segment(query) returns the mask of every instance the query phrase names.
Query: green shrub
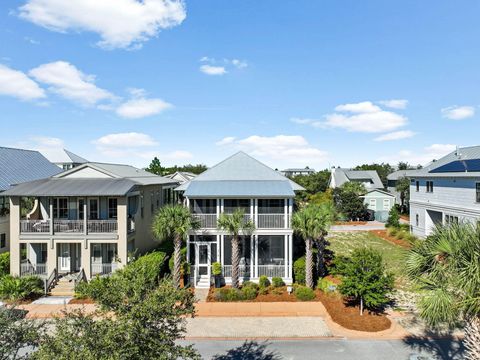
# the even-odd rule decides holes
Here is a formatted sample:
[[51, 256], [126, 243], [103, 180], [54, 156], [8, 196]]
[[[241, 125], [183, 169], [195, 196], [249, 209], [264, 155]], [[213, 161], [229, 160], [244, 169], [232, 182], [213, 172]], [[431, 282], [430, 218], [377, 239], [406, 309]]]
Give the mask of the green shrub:
[[273, 294], [278, 295], [282, 295], [284, 291], [282, 288], [274, 288], [272, 291]]
[[335, 289], [337, 285], [330, 280], [326, 278], [322, 278], [318, 283], [317, 285], [317, 289], [321, 290], [322, 292], [327, 293], [333, 291], [335, 291], [331, 289]]
[[111, 277], [105, 276], [101, 277], [97, 275], [97, 276], [91, 279], [90, 282], [81, 282], [76, 286], [75, 291], [75, 298], [83, 298], [100, 299], [104, 293], [108, 293], [111, 286]]
[[214, 276], [221, 275], [222, 273], [222, 265], [218, 262], [214, 262], [212, 265], [212, 273]]
[[249, 287], [251, 287], [257, 290], [259, 289], [259, 285], [251, 281], [244, 281], [242, 284], [242, 288]]
[[10, 254], [9, 252], [5, 252], [5, 253], [0, 254], [0, 278], [2, 278], [4, 276], [9, 274], [10, 270]]
[[44, 294], [44, 287], [43, 282], [40, 278], [35, 276], [16, 277], [9, 275], [5, 275], [0, 281], [0, 297], [1, 299], [17, 301], [31, 298]]
[[397, 207], [393, 206], [389, 212], [389, 215], [387, 220], [386, 225], [392, 227], [399, 227], [400, 225], [400, 221], [399, 223], [400, 218], [399, 213]]
[[309, 301], [314, 299], [315, 298], [315, 294], [313, 290], [308, 287], [304, 286], [299, 286], [295, 289], [294, 293], [297, 299], [301, 300], [302, 301]]
[[221, 288], [215, 290], [214, 297], [216, 301], [224, 302], [235, 301], [240, 301], [244, 299], [244, 295], [242, 291], [238, 289], [232, 288]]
[[263, 275], [259, 277], [259, 287], [262, 288], [268, 288], [270, 286], [270, 282], [267, 276]]
[[242, 298], [246, 300], [252, 300], [256, 298], [258, 294], [258, 290], [255, 287], [251, 286], [243, 286], [241, 290], [242, 294]]
[[391, 236], [395, 237], [399, 231], [397, 228], [389, 228], [387, 231], [388, 235]]
[[285, 284], [281, 277], [273, 277], [272, 280], [272, 284], [274, 288], [282, 287], [286, 285]]
[[297, 284], [301, 284], [304, 285], [305, 283], [305, 267], [306, 269], [305, 261], [305, 257], [301, 257], [294, 262], [294, 270], [293, 268], [294, 274], [294, 280]]
[[267, 287], [263, 287], [265, 288], [259, 288], [258, 293], [260, 295], [267, 295], [269, 292], [269, 288]]
[[396, 236], [396, 238], [400, 240], [404, 239], [404, 238], [406, 235], [407, 234], [403, 231], [399, 231]]

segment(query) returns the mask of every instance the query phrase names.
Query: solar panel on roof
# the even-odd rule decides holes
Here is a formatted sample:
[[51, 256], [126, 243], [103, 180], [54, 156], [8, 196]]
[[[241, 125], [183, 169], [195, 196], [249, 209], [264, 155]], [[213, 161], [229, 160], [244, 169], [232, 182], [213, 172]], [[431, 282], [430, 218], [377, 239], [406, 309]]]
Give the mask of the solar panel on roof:
[[434, 173], [457, 172], [480, 172], [480, 159], [471, 159], [467, 160], [456, 160], [429, 171], [429, 173]]

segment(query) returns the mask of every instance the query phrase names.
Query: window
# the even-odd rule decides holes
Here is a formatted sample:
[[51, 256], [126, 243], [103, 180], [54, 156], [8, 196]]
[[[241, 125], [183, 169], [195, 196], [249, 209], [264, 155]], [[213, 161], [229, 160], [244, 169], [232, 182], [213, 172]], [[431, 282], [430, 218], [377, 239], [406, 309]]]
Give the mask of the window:
[[476, 183], [476, 202], [480, 202], [480, 183]]
[[415, 218], [415, 222], [417, 227], [419, 226], [419, 214], [416, 214]]
[[258, 202], [258, 213], [261, 214], [280, 214], [284, 213], [284, 209], [285, 203], [284, 199], [259, 199]]
[[53, 217], [56, 219], [67, 219], [68, 217], [68, 198], [55, 198], [53, 202]]
[[152, 215], [154, 211], [154, 206], [155, 202], [154, 197], [154, 193], [152, 190], [150, 193], [150, 208]]
[[144, 215], [144, 198], [143, 191], [140, 196], [140, 202], [141, 216], [143, 219]]
[[434, 193], [433, 192], [433, 181], [426, 181], [426, 192]]
[[7, 234], [3, 233], [1, 234], [0, 235], [0, 248], [5, 248], [6, 246], [6, 235]]
[[158, 208], [160, 207], [161, 195], [160, 191], [157, 191], [156, 196], [156, 207]]
[[117, 205], [118, 203], [117, 198], [109, 198], [108, 201], [108, 215], [109, 219], [117, 219]]
[[420, 183], [417, 179], [416, 184], [416, 191], [419, 192], [420, 188]]
[[250, 212], [250, 200], [248, 199], [225, 199], [224, 202], [224, 212], [227, 213], [232, 213], [236, 210], [239, 209], [243, 210], [245, 214], [249, 214]]
[[89, 199], [89, 219], [92, 220], [98, 220], [99, 216], [99, 210], [98, 203], [98, 199]]
[[458, 224], [459, 220], [458, 216], [449, 215], [445, 215], [445, 225]]
[[385, 199], [384, 198], [383, 203], [384, 210], [389, 210], [390, 208], [390, 201], [389, 199]]
[[376, 200], [374, 199], [370, 199], [369, 201], [369, 205], [371, 209], [375, 209], [376, 207]]
[[78, 199], [78, 220], [83, 220], [84, 218], [84, 208], [85, 200], [83, 199]]

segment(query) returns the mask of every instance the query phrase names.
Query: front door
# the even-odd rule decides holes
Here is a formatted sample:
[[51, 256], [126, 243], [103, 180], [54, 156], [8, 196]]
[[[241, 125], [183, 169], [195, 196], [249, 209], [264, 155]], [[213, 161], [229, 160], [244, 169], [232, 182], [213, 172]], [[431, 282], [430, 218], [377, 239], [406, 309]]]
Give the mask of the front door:
[[59, 270], [62, 271], [71, 271], [71, 267], [70, 258], [71, 260], [70, 244], [61, 243], [60, 245], [59, 243], [60, 249], [60, 261]]
[[200, 276], [205, 276], [210, 277], [210, 261], [211, 257], [210, 248], [210, 244], [200, 243], [199, 243], [197, 247], [198, 270]]

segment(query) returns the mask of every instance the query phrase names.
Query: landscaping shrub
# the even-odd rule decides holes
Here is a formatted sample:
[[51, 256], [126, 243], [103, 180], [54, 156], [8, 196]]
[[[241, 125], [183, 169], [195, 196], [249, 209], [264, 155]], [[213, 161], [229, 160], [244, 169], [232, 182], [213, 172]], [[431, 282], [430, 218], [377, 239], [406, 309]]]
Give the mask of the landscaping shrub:
[[397, 228], [390, 228], [387, 230], [387, 234], [390, 236], [391, 236], [395, 237], [399, 231]]
[[267, 287], [263, 287], [265, 288], [259, 288], [258, 293], [261, 295], [267, 295], [269, 291], [269, 288]]
[[222, 274], [222, 265], [218, 262], [214, 262], [212, 265], [212, 275], [217, 276]]
[[386, 226], [398, 228], [400, 225], [400, 219], [399, 212], [397, 208], [398, 207], [393, 206], [389, 212], [389, 215], [386, 224]]
[[9, 252], [5, 252], [5, 253], [0, 254], [0, 279], [4, 276], [9, 274], [10, 270], [10, 254]]
[[318, 282], [317, 287], [318, 289], [325, 293], [335, 291], [337, 285], [330, 280], [326, 278], [323, 278]]
[[285, 284], [281, 277], [273, 277], [272, 280], [272, 284], [274, 288], [282, 287], [286, 285]]
[[[232, 288], [221, 288], [215, 290], [214, 297], [216, 301], [224, 302], [233, 301], [240, 301], [244, 299], [244, 295], [242, 291], [238, 289]], [[251, 286], [246, 288], [251, 289]]]
[[97, 275], [97, 276], [91, 279], [90, 282], [81, 282], [76, 285], [75, 290], [75, 297], [82, 299], [86, 298], [97, 299], [101, 298], [102, 294], [108, 292], [111, 285], [111, 277], [105, 276], [101, 277]]
[[404, 239], [404, 238], [406, 235], [405, 231], [401, 230], [403, 231], [399, 231], [396, 235], [396, 238], [400, 240]]
[[256, 298], [258, 294], [258, 290], [255, 287], [251, 286], [243, 286], [241, 290], [242, 294], [242, 298], [246, 300], [252, 300]]
[[35, 297], [44, 294], [44, 288], [43, 281], [38, 277], [34, 276], [16, 277], [9, 275], [5, 275], [0, 281], [0, 299], [17, 301], [18, 300], [23, 300]]
[[244, 281], [242, 285], [242, 288], [249, 287], [251, 287], [257, 290], [259, 289], [259, 285], [251, 281]]
[[263, 275], [259, 277], [259, 287], [262, 288], [268, 288], [270, 286], [270, 282], [267, 276]]
[[305, 257], [301, 257], [294, 262], [294, 270], [293, 268], [294, 274], [294, 280], [297, 284], [301, 284], [304, 285], [305, 283], [305, 270], [306, 266], [305, 261]]
[[315, 294], [313, 290], [308, 287], [304, 286], [299, 286], [295, 289], [294, 293], [297, 299], [301, 300], [302, 301], [309, 301], [314, 299], [315, 298]]

